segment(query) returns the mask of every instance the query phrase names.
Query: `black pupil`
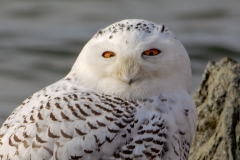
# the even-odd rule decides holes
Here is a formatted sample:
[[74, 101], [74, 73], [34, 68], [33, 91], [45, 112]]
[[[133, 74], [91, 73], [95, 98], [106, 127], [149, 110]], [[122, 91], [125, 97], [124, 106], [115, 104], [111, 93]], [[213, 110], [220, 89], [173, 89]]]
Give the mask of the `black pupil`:
[[153, 52], [151, 52], [148, 54], [152, 56], [153, 54]]

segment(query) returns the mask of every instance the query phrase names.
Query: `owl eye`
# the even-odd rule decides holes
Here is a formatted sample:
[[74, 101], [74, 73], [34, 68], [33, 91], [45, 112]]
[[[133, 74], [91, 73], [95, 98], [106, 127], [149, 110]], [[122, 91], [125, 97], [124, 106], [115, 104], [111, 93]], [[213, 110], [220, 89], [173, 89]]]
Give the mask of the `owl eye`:
[[105, 52], [101, 55], [105, 58], [110, 58], [115, 56], [115, 53], [113, 52], [107, 51]]
[[143, 55], [152, 56], [158, 55], [158, 54], [162, 52], [157, 49], [149, 49], [151, 50], [147, 50], [142, 53]]

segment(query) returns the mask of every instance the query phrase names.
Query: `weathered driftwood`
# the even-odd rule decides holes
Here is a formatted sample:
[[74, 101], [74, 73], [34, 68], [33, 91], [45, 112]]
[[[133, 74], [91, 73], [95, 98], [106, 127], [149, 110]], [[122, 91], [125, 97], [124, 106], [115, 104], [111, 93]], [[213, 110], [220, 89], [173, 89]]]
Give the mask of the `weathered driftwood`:
[[198, 124], [196, 134], [191, 147], [190, 156], [189, 160], [240, 160], [240, 64], [228, 58], [223, 58], [219, 63], [209, 62], [204, 72], [201, 83], [194, 97], [198, 112]]

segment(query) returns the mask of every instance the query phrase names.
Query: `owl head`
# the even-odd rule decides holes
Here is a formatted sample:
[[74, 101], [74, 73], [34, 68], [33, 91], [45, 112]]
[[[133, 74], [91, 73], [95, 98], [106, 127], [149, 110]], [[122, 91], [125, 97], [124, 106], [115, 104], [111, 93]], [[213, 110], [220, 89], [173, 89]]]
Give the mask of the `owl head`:
[[68, 76], [75, 76], [76, 83], [83, 88], [96, 92], [134, 99], [151, 97], [153, 95], [164, 93], [180, 92], [191, 93], [191, 79], [192, 77], [189, 57], [184, 47], [168, 28], [163, 25], [159, 25], [146, 20], [133, 19], [129, 19], [118, 22], [98, 31], [89, 42], [85, 45], [80, 54], [71, 71]]

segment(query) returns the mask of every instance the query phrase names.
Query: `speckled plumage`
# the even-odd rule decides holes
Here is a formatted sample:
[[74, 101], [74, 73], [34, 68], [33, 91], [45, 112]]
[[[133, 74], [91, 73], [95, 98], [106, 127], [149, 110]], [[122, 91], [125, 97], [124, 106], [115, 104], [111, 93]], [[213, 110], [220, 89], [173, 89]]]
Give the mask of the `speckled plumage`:
[[[22, 159], [81, 160], [126, 160], [137, 159], [142, 160], [149, 159], [158, 160], [162, 159], [187, 160], [191, 142], [195, 132], [197, 119], [195, 106], [190, 94], [191, 86], [191, 71], [189, 57], [181, 44], [165, 26], [142, 20], [124, 20], [99, 31], [88, 43], [84, 48], [69, 74], [61, 80], [37, 92], [25, 100], [20, 106], [15, 109], [0, 129], [0, 160], [13, 159]], [[153, 58], [142, 55], [143, 50], [158, 48], [162, 52]], [[103, 51], [112, 51], [116, 53], [115, 57], [107, 59], [102, 58]]]

